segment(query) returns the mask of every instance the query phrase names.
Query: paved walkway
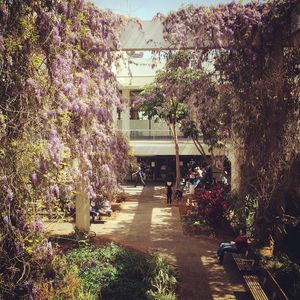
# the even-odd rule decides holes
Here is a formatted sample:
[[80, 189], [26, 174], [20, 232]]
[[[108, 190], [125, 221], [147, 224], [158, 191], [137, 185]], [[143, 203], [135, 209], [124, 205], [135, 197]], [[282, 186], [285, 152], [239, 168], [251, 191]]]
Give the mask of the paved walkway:
[[[247, 300], [251, 298], [245, 290], [241, 277], [229, 256], [225, 258], [223, 265], [218, 265], [216, 257], [216, 250], [218, 245], [218, 241], [208, 238], [193, 238], [183, 234], [178, 207], [167, 207], [165, 198], [163, 194], [163, 188], [154, 186], [136, 187], [125, 186], [125, 192], [130, 195], [129, 200], [121, 204], [122, 208], [117, 217], [107, 221], [103, 224], [92, 224], [91, 228], [100, 238], [113, 240], [124, 245], [129, 246], [144, 251], [157, 251], [168, 255], [171, 261], [178, 267], [182, 289], [181, 292], [181, 299], [186, 300], [227, 299]], [[59, 223], [47, 227], [52, 234], [65, 234], [70, 233], [73, 229], [72, 224], [66, 223]]]

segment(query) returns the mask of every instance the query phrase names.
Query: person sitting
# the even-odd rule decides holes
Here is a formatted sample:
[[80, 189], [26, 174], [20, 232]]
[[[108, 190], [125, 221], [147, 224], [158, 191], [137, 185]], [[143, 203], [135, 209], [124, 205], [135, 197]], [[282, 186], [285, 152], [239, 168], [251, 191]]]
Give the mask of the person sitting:
[[92, 222], [95, 222], [95, 219], [98, 215], [96, 208], [96, 205], [94, 201], [91, 201], [90, 206], [90, 215], [92, 218]]
[[246, 236], [244, 231], [242, 230], [240, 230], [239, 235], [232, 241], [228, 243], [221, 243], [217, 252], [220, 264], [221, 263], [222, 263], [224, 258], [224, 254], [227, 252], [234, 253], [241, 253], [245, 251], [248, 245], [247, 237]]

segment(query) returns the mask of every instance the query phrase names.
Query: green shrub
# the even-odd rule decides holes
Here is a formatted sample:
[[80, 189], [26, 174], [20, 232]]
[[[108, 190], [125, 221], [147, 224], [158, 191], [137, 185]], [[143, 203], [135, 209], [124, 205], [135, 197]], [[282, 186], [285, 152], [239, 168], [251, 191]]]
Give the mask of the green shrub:
[[214, 229], [206, 223], [203, 217], [196, 212], [192, 212], [188, 214], [184, 216], [183, 215], [182, 222], [184, 227], [187, 231], [188, 233], [197, 235], [201, 234], [210, 235], [214, 233]]
[[147, 299], [145, 295], [146, 295], [147, 290], [148, 286], [142, 281], [130, 278], [123, 277], [113, 282], [108, 286], [102, 290], [101, 294], [101, 298], [104, 300], [126, 300], [124, 299], [133, 300], [140, 300]]
[[147, 279], [150, 280], [151, 285], [151, 289], [147, 293], [148, 299], [167, 299], [176, 299], [176, 296], [174, 292], [177, 283], [176, 274], [174, 270], [168, 263], [166, 258], [160, 255], [153, 255], [148, 259], [150, 267]]
[[80, 280], [80, 287], [79, 289], [82, 293], [82, 300], [86, 294], [86, 299], [121, 300], [127, 299], [134, 300], [161, 299], [172, 300], [176, 299], [175, 291], [177, 283], [175, 270], [168, 264], [167, 258], [157, 255], [146, 255], [137, 253], [121, 247], [111, 242], [110, 244], [96, 248], [88, 246], [70, 250], [65, 256], [61, 258], [61, 262], [68, 265], [70, 269], [76, 266], [77, 274]]
[[263, 261], [264, 266], [271, 271], [278, 283], [288, 296], [290, 300], [298, 300], [300, 293], [300, 266], [292, 261], [290, 259], [288, 256], [281, 256], [283, 257], [278, 257], [264, 258]]
[[149, 300], [176, 300], [177, 298], [175, 293], [169, 293], [165, 294], [164, 292], [153, 292], [152, 290], [147, 292], [147, 296]]
[[100, 258], [100, 251], [93, 249], [88, 246], [87, 247], [83, 247], [74, 249], [68, 252], [67, 256], [66, 254], [66, 259], [68, 263], [72, 265], [76, 265], [80, 268], [88, 264], [92, 264], [93, 262], [97, 262]]

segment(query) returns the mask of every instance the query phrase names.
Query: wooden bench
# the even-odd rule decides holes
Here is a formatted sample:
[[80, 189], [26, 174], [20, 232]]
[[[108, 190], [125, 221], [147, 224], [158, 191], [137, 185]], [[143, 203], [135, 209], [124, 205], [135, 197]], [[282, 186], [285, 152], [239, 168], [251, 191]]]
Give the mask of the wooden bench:
[[241, 255], [243, 254], [236, 253], [232, 253], [232, 256], [236, 264], [239, 271], [243, 273], [246, 272], [248, 273], [255, 272], [257, 267], [257, 260], [253, 259], [245, 258]]
[[259, 268], [259, 260], [255, 259], [255, 255], [251, 249], [248, 249], [245, 254], [237, 253], [231, 253], [234, 261], [238, 269], [242, 274], [246, 284], [254, 299], [257, 300], [288, 300], [288, 298], [269, 271], [265, 269]]
[[243, 277], [252, 295], [255, 300], [269, 300], [269, 298], [266, 294], [264, 290], [261, 285], [259, 277], [255, 275], [243, 275]]
[[258, 267], [259, 261], [255, 258], [255, 254], [249, 247], [244, 254], [240, 253], [232, 253], [233, 259], [238, 269], [242, 274], [245, 282], [250, 292], [255, 300], [269, 300], [269, 298], [264, 290], [263, 283], [260, 279], [258, 275]]
[[288, 298], [275, 279], [269, 271], [265, 269], [262, 269], [261, 272], [263, 284], [264, 288], [269, 291], [271, 298], [269, 299], [274, 300], [288, 300]]

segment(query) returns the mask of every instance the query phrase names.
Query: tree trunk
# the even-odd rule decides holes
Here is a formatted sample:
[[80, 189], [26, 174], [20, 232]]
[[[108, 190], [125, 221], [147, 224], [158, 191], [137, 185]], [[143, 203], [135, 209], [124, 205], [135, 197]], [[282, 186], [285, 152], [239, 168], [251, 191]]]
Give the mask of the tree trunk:
[[193, 138], [192, 139], [194, 143], [194, 144], [199, 152], [202, 156], [206, 156], [204, 149], [201, 144], [197, 139]]
[[[284, 81], [285, 70], [284, 61], [284, 43], [279, 37], [284, 35], [282, 28], [278, 27], [275, 31], [279, 34], [274, 38], [272, 48], [270, 52], [271, 57], [270, 62], [266, 67], [265, 73], [269, 81], [268, 89], [274, 94], [273, 99], [268, 99], [263, 102], [265, 111], [267, 111], [268, 121], [269, 126], [266, 126], [264, 134], [266, 136], [263, 141], [264, 143], [264, 150], [261, 156], [260, 160], [256, 161], [261, 165], [255, 166], [255, 170], [266, 169], [267, 178], [262, 178], [257, 184], [256, 188], [258, 192], [258, 208], [255, 223], [255, 236], [259, 244], [269, 246], [270, 240], [270, 236], [273, 235], [276, 225], [274, 224], [275, 216], [279, 216], [282, 214], [281, 210], [283, 198], [280, 194], [280, 188], [283, 179], [282, 175], [285, 171], [279, 161], [285, 156], [287, 145], [285, 145], [284, 138], [289, 110], [284, 97], [284, 90], [285, 86]], [[272, 101], [272, 107], [267, 105]], [[269, 164], [265, 164], [267, 160]], [[279, 177], [278, 173], [282, 173]]]
[[214, 163], [215, 159], [214, 158], [213, 147], [211, 147], [210, 155], [211, 153], [210, 158], [210, 162], [212, 173], [213, 174], [215, 167], [214, 168]]
[[176, 179], [175, 190], [179, 188], [180, 182], [180, 164], [179, 147], [177, 133], [176, 127], [176, 123], [175, 121], [170, 124], [170, 125], [173, 136], [175, 148], [176, 166]]

